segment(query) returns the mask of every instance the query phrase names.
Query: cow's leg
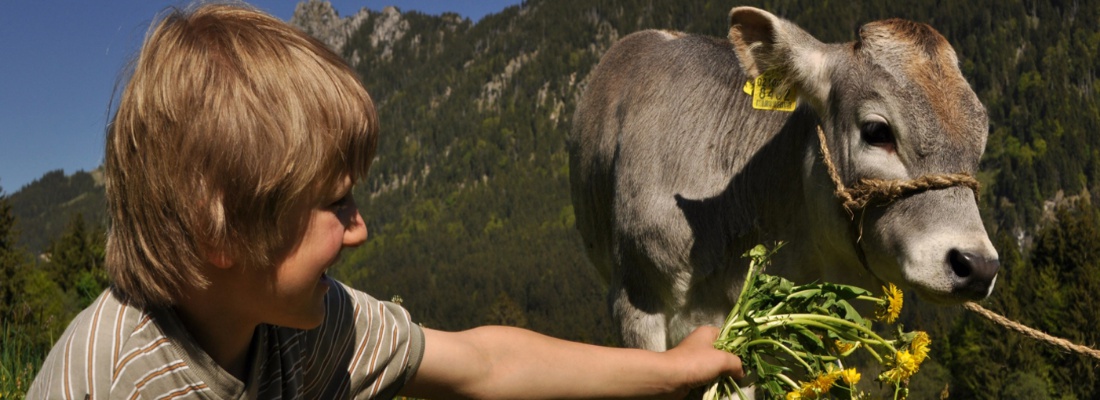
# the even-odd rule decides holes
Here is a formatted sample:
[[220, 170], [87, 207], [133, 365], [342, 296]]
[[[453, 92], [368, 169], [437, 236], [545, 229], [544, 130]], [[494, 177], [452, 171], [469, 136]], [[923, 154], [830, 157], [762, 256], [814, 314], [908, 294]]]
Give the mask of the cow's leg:
[[609, 294], [613, 317], [618, 323], [621, 335], [625, 346], [656, 351], [663, 351], [667, 349], [667, 314], [668, 309], [663, 300], [667, 295], [667, 285], [664, 278], [658, 274], [652, 260], [636, 250], [640, 247], [632, 246], [633, 242], [629, 240], [620, 240], [615, 250], [618, 261], [614, 273], [611, 290]]
[[666, 322], [664, 314], [656, 311], [651, 307], [641, 306], [635, 303], [640, 296], [636, 295], [632, 296], [627, 289], [621, 287], [611, 293], [612, 309], [613, 317], [618, 322], [624, 346], [645, 349], [656, 351], [665, 351], [667, 341]]

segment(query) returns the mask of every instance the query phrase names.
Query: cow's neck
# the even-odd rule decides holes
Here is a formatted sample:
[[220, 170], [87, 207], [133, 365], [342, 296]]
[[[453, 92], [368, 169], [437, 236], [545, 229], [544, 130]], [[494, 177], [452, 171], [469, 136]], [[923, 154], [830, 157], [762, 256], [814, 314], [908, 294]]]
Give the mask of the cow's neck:
[[[821, 121], [809, 107], [801, 107], [785, 120], [776, 123], [774, 129], [778, 131], [757, 153], [733, 182], [730, 193], [738, 197], [733, 203], [746, 205], [743, 210], [735, 210], [742, 220], [751, 215], [751, 224], [734, 229], [733, 236], [737, 248], [746, 249], [758, 244], [773, 245], [777, 240], [787, 243], [777, 255], [769, 272], [785, 276], [799, 282], [826, 280], [857, 284], [864, 282], [837, 275], [836, 271], [851, 271], [853, 267], [862, 269], [854, 251], [849, 221], [836, 215], [839, 204], [833, 196], [829, 179], [821, 167], [816, 130]], [[745, 260], [735, 260], [737, 264], [744, 265]], [[836, 267], [854, 264], [843, 268]]]

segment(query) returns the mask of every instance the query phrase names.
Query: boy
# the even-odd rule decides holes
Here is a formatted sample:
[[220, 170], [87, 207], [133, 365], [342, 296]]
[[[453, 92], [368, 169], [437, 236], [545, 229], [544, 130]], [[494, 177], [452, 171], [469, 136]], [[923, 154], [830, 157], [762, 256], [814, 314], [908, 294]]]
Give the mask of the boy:
[[600, 347], [562, 341], [515, 328], [485, 327], [454, 333], [420, 328], [399, 305], [378, 301], [328, 278], [325, 273], [343, 247], [360, 245], [368, 234], [350, 192], [354, 182], [366, 174], [375, 148], [378, 126], [372, 101], [350, 68], [324, 45], [279, 20], [247, 7], [209, 4], [187, 12], [173, 11], [157, 24], [146, 39], [108, 131], [105, 161], [111, 226], [106, 264], [114, 285], [73, 321], [48, 357], [28, 394], [29, 398], [387, 398], [398, 394], [442, 398], [581, 398], [678, 396], [721, 375], [742, 376], [740, 360], [710, 347], [717, 330], [702, 328], [666, 353]]

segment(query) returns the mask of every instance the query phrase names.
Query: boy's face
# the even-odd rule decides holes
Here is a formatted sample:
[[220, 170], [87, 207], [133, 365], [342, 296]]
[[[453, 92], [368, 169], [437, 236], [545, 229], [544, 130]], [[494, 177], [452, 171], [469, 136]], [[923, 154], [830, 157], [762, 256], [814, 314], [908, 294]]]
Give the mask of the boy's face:
[[366, 240], [367, 230], [364, 222], [350, 193], [352, 184], [349, 177], [332, 192], [325, 204], [314, 207], [310, 212], [308, 226], [300, 241], [277, 266], [264, 272], [267, 276], [258, 280], [264, 282], [255, 292], [263, 295], [253, 297], [253, 303], [261, 313], [262, 322], [275, 325], [303, 329], [311, 329], [320, 325], [325, 314], [324, 301], [325, 294], [333, 283], [326, 274], [327, 269], [336, 261], [342, 248], [358, 246]]

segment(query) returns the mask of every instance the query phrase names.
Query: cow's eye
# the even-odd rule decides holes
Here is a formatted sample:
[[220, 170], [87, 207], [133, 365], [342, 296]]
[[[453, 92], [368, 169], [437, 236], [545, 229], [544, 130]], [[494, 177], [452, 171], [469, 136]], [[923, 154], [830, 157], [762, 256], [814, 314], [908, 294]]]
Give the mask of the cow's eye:
[[886, 123], [877, 121], [871, 121], [863, 124], [860, 129], [862, 138], [867, 144], [874, 146], [883, 148], [890, 151], [894, 151], [895, 139], [892, 130]]

